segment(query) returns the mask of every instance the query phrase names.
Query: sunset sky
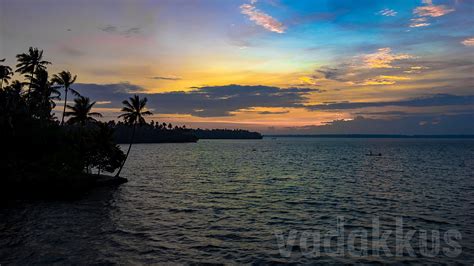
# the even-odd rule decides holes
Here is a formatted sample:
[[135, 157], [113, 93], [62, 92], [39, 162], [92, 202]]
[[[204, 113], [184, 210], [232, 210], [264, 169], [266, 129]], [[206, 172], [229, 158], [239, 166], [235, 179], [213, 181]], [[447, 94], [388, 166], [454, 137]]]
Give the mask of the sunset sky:
[[474, 134], [474, 0], [188, 0], [0, 0], [0, 58], [6, 58], [6, 64], [14, 66], [16, 54], [26, 51], [31, 46], [43, 49], [46, 60], [53, 62], [49, 69], [52, 74], [66, 69], [79, 76], [73, 88], [97, 102], [96, 111], [102, 112], [106, 119], [116, 119], [122, 100], [134, 93], [147, 95], [154, 120], [198, 127], [219, 127], [255, 129], [267, 133], [372, 133], [417, 134]]

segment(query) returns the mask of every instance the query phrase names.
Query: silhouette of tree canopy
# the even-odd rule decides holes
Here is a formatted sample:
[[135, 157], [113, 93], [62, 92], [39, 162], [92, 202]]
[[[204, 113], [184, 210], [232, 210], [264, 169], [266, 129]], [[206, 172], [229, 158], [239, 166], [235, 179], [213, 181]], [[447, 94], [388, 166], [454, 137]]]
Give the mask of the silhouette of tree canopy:
[[56, 105], [54, 101], [59, 99], [60, 93], [58, 90], [58, 87], [53, 86], [49, 79], [48, 72], [43, 69], [36, 71], [35, 76], [31, 80], [31, 89], [32, 87], [31, 95], [30, 108], [33, 108], [33, 113], [37, 115], [40, 120], [52, 120], [53, 118], [51, 112]]
[[[46, 66], [51, 63], [43, 59], [43, 51], [36, 48], [30, 48], [28, 52], [17, 55], [18, 62], [16, 71], [24, 75], [26, 83], [16, 80], [10, 82], [12, 74], [10, 67], [2, 65], [0, 70], [2, 86], [0, 90], [0, 146], [3, 150], [0, 154], [0, 180], [4, 181], [0, 189], [0, 195], [14, 191], [35, 193], [44, 189], [52, 193], [52, 188], [69, 187], [73, 184], [83, 186], [93, 170], [113, 172], [121, 165], [126, 156], [114, 140], [114, 128], [95, 119], [102, 115], [93, 111], [94, 103], [89, 98], [81, 96], [70, 87], [77, 78], [67, 71], [62, 71], [50, 79]], [[60, 99], [61, 93], [59, 89], [64, 86], [64, 97], [67, 91], [73, 92], [75, 97], [73, 106], [67, 106], [70, 110], [63, 114], [70, 117], [67, 124], [61, 125], [58, 121], [53, 111], [56, 101]]]
[[80, 96], [74, 99], [74, 106], [67, 105], [67, 108], [71, 110], [71, 111], [65, 113], [65, 116], [72, 116], [68, 121], [69, 124], [79, 124], [84, 125], [88, 122], [97, 122], [96, 118], [102, 117], [101, 113], [95, 112], [91, 112], [92, 109], [96, 102], [91, 102], [89, 98], [84, 96]]
[[152, 113], [146, 110], [147, 97], [140, 99], [138, 95], [133, 95], [135, 96], [129, 98], [129, 101], [125, 100], [121, 103], [125, 106], [122, 109], [123, 114], [120, 115], [119, 118], [123, 118], [125, 122], [129, 125], [133, 126], [133, 129], [128, 149], [124, 160], [116, 175], [119, 176], [129, 154], [132, 146], [135, 133], [137, 125], [142, 125], [146, 124], [144, 116], [152, 115]]
[[36, 71], [42, 70], [46, 70], [46, 66], [51, 63], [47, 61], [43, 60], [43, 51], [36, 48], [30, 47], [28, 53], [18, 54], [16, 57], [18, 61], [16, 72], [18, 72], [22, 74], [26, 74], [26, 78], [30, 80], [30, 85], [28, 91], [28, 98], [29, 96], [32, 84], [31, 83], [31, 79], [33, 79]]
[[145, 124], [146, 122], [144, 116], [152, 115], [152, 112], [145, 110], [147, 101], [147, 97], [140, 99], [138, 95], [133, 96], [128, 99], [131, 101], [125, 100], [121, 103], [125, 106], [120, 110], [124, 113], [119, 116], [119, 118], [123, 118], [126, 123], [134, 126], [138, 124]]
[[[0, 90], [3, 89], [3, 83], [8, 84], [10, 79], [13, 74], [11, 67], [2, 65], [0, 65]], [[0, 62], [4, 62], [6, 60], [4, 59], [3, 58]]]
[[77, 76], [76, 75], [72, 76], [72, 74], [68, 71], [63, 71], [53, 76], [52, 82], [60, 85], [63, 87], [65, 92], [64, 97], [64, 104], [62, 116], [61, 121], [61, 125], [64, 124], [64, 120], [66, 109], [67, 102], [68, 92], [70, 89], [76, 96], [80, 95], [74, 90], [70, 88], [72, 84], [76, 81]]

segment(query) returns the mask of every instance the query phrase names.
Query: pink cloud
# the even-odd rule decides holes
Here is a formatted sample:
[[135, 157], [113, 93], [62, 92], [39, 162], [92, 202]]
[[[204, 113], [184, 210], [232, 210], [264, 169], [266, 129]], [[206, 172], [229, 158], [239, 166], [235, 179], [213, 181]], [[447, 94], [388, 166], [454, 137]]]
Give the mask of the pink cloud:
[[463, 45], [471, 47], [474, 47], [474, 36], [473, 38], [469, 38], [461, 42]]
[[451, 9], [443, 5], [427, 5], [429, 6], [425, 6], [417, 7], [413, 12], [414, 14], [419, 16], [422, 17], [438, 17], [443, 16], [456, 10], [452, 9]]
[[417, 18], [411, 19], [411, 22], [410, 27], [414, 28], [419, 27], [423, 27], [431, 25], [431, 23], [428, 23], [426, 17], [420, 17], [422, 18]]
[[418, 17], [411, 19], [411, 23], [409, 26], [413, 28], [424, 27], [431, 25], [432, 24], [428, 22], [428, 18], [439, 17], [443, 16], [452, 12], [456, 10], [448, 7], [444, 5], [433, 5], [432, 0], [423, 0], [423, 4], [426, 6], [421, 6], [414, 9], [413, 12], [414, 15]]
[[[284, 33], [286, 28], [283, 24], [275, 19], [269, 15], [261, 11], [254, 6], [250, 4], [244, 4], [239, 8], [241, 9], [241, 13], [247, 15], [252, 22], [253, 20], [256, 24], [261, 26], [270, 31], [278, 33]], [[254, 3], [257, 1], [253, 1], [250, 3]]]

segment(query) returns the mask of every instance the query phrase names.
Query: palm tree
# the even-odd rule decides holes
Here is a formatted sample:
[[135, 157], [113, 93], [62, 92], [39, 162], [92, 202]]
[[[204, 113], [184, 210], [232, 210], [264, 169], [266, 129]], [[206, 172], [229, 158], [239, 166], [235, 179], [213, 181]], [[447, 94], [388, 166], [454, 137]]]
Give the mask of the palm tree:
[[[52, 82], [56, 83], [64, 87], [65, 92], [64, 103], [63, 113], [62, 115], [61, 124], [62, 126], [64, 122], [64, 118], [66, 110], [68, 91], [70, 90], [70, 86], [74, 83], [77, 77], [75, 74], [73, 78], [72, 75], [69, 71], [63, 71], [53, 76]], [[74, 93], [75, 91], [71, 89]]]
[[54, 101], [58, 99], [60, 94], [58, 90], [58, 87], [53, 85], [49, 80], [49, 76], [46, 70], [41, 69], [36, 72], [35, 76], [31, 80], [31, 88], [33, 89], [31, 93], [30, 105], [33, 109], [40, 120], [44, 120], [52, 118], [51, 113], [52, 109], [54, 109], [56, 105]]
[[[8, 84], [9, 80], [10, 78], [11, 80], [12, 70], [9, 66], [0, 65], [0, 90], [3, 89], [3, 83]], [[5, 60], [6, 59], [2, 59], [0, 62], [4, 62]]]
[[124, 113], [118, 117], [124, 119], [125, 123], [133, 127], [132, 133], [128, 149], [124, 160], [116, 175], [118, 177], [127, 159], [131, 149], [137, 125], [142, 125], [146, 123], [144, 116], [152, 115], [152, 113], [146, 110], [147, 97], [140, 99], [138, 95], [133, 95], [135, 96], [129, 98], [129, 101], [125, 99], [122, 103], [124, 106], [121, 111]]
[[23, 53], [16, 56], [19, 63], [15, 66], [17, 67], [16, 72], [23, 74], [27, 74], [27, 78], [30, 79], [30, 83], [28, 91], [28, 95], [27, 97], [29, 101], [29, 96], [31, 89], [31, 79], [33, 79], [35, 74], [38, 70], [45, 70], [47, 64], [51, 64], [50, 62], [42, 60], [43, 58], [43, 51], [36, 48], [30, 47], [28, 53]]
[[92, 109], [96, 102], [90, 102], [90, 99], [88, 97], [80, 96], [74, 100], [74, 106], [66, 105], [71, 111], [65, 113], [65, 116], [72, 116], [68, 121], [68, 123], [73, 124], [79, 124], [84, 125], [88, 122], [96, 122], [95, 117], [103, 117], [100, 113], [95, 112], [91, 112], [91, 108]]

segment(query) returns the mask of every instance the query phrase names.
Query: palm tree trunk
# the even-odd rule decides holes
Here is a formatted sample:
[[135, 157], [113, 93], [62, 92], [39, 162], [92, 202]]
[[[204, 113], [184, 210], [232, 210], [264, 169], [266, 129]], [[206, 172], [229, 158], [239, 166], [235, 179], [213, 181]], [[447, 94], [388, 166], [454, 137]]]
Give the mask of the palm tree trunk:
[[61, 125], [65, 124], [64, 123], [64, 119], [66, 108], [67, 100], [68, 88], [65, 87], [65, 96], [64, 105], [62, 117], [61, 121]]
[[124, 165], [129, 155], [133, 142], [136, 128], [136, 124], [134, 124], [132, 133], [128, 149], [126, 155], [125, 159], [122, 164], [119, 170], [115, 176], [115, 177], [119, 177], [119, 176]]

